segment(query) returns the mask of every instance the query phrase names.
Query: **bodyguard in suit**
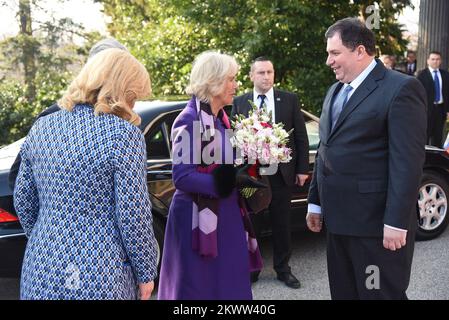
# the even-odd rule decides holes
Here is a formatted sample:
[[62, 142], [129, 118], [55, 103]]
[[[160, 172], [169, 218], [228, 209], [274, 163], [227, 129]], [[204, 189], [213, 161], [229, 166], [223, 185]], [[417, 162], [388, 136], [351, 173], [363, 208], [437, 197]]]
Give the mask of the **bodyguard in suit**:
[[[289, 264], [291, 253], [291, 238], [290, 215], [291, 188], [295, 185], [303, 186], [308, 176], [308, 168], [309, 146], [305, 123], [300, 108], [297, 95], [289, 92], [273, 89], [274, 79], [274, 70], [273, 63], [265, 57], [259, 57], [251, 64], [250, 78], [254, 85], [253, 91], [235, 98], [231, 115], [242, 114], [247, 116], [252, 107], [247, 100], [253, 101], [259, 107], [266, 107], [268, 112], [272, 111], [273, 121], [277, 123], [282, 122], [286, 131], [293, 129], [288, 145], [292, 150], [292, 160], [288, 163], [279, 164], [276, 174], [269, 176], [272, 193], [272, 200], [269, 208], [272, 227], [274, 269], [277, 273], [277, 278], [291, 288], [300, 288], [300, 282], [292, 273]], [[252, 281], [256, 282], [259, 274], [252, 274]]]
[[428, 68], [420, 71], [417, 77], [423, 85], [427, 94], [427, 126], [427, 140], [429, 144], [441, 148], [443, 144], [443, 137], [444, 125], [448, 116], [449, 110], [449, 73], [441, 68], [441, 53], [436, 51], [431, 51], [427, 60]]
[[326, 31], [328, 57], [326, 63], [334, 72], [338, 82], [331, 86], [324, 100], [319, 129], [320, 139], [309, 196], [309, 212], [306, 218], [308, 227], [318, 233], [321, 229], [323, 218], [327, 229], [327, 251], [328, 273], [332, 299], [407, 299], [406, 292], [409, 282], [417, 221], [416, 203], [425, 155], [426, 124], [425, 103], [425, 92], [419, 81], [412, 77], [386, 68], [379, 60], [375, 59], [375, 36], [362, 22], [355, 18], [346, 18], [335, 23]]

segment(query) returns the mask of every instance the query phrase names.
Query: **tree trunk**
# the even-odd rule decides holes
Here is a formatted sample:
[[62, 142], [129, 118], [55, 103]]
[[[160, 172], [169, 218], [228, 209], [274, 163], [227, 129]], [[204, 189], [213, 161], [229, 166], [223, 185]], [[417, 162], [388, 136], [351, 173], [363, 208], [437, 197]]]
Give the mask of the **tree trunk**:
[[449, 1], [445, 0], [420, 0], [419, 17], [418, 48], [417, 60], [418, 58], [418, 70], [423, 69], [427, 67], [427, 60], [428, 56], [431, 51], [439, 51], [442, 55], [442, 64], [441, 68], [447, 70], [449, 58]]
[[22, 48], [22, 62], [24, 70], [24, 80], [26, 88], [26, 98], [29, 104], [34, 102], [36, 94], [35, 77], [36, 73], [35, 56], [35, 49], [36, 47], [32, 32], [31, 4], [30, 0], [20, 0], [19, 3], [20, 32]]

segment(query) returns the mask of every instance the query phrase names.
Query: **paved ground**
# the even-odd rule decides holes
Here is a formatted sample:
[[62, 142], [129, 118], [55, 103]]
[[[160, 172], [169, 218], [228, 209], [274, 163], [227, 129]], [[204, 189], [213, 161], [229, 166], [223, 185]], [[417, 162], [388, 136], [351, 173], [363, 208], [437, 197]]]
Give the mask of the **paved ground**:
[[17, 279], [4, 278], [0, 278], [0, 300], [14, 300], [18, 299], [19, 295], [19, 280]]
[[[283, 300], [290, 299], [300, 300], [305, 299], [330, 299], [326, 266], [325, 243], [325, 236], [320, 234], [305, 233], [307, 234], [297, 234], [294, 238], [294, 254], [291, 260], [292, 271], [297, 275], [302, 284], [302, 288], [294, 290], [287, 287], [275, 278], [275, 273], [271, 266], [271, 244], [265, 240], [261, 245], [265, 263], [265, 270], [261, 273], [260, 280], [253, 285], [254, 299], [279, 299]], [[429, 241], [416, 243], [410, 285], [407, 293], [409, 298], [415, 300], [449, 300], [449, 228], [439, 238]]]
[[[271, 244], [269, 239], [262, 241], [261, 246], [265, 264], [265, 268], [261, 274], [258, 282], [253, 285], [254, 298], [264, 300], [275, 300], [330, 299], [326, 267], [325, 250], [325, 236], [320, 234], [303, 233], [294, 235], [294, 252], [291, 262], [293, 272], [299, 277], [302, 284], [302, 288], [295, 290], [287, 287], [275, 278], [275, 274], [272, 268]], [[437, 239], [425, 242], [416, 243], [415, 255], [413, 265], [412, 276], [408, 293], [409, 299], [424, 300], [430, 299], [449, 300], [449, 228]], [[0, 299], [17, 299], [19, 290], [19, 279], [8, 279], [2, 278], [0, 282]]]

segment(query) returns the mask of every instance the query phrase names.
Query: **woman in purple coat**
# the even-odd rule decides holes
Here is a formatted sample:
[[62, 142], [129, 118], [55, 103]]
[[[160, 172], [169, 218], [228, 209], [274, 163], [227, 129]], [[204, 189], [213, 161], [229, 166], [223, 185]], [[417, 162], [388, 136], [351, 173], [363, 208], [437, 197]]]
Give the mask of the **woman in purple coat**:
[[170, 208], [166, 230], [158, 294], [159, 299], [203, 300], [230, 299], [252, 300], [250, 272], [262, 268], [260, 254], [247, 212], [236, 188], [251, 184], [245, 177], [243, 170], [237, 171], [233, 165], [234, 153], [230, 143], [230, 124], [223, 107], [232, 103], [237, 88], [236, 77], [238, 65], [233, 57], [210, 50], [199, 55], [194, 62], [187, 91], [193, 97], [174, 122], [172, 133], [173, 149], [173, 179], [176, 190]]

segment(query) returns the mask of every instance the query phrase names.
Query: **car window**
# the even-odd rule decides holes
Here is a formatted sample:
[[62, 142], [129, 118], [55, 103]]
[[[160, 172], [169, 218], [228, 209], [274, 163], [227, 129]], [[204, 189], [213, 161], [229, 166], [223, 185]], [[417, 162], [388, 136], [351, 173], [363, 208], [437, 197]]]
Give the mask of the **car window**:
[[170, 151], [171, 147], [171, 140], [170, 142], [171, 131], [173, 123], [180, 111], [172, 112], [165, 115], [154, 124], [149, 130], [145, 137], [147, 152], [147, 157], [149, 160], [166, 159], [171, 159], [171, 153]]
[[174, 121], [178, 115], [179, 115], [180, 111], [176, 112], [173, 112], [168, 115], [164, 118], [164, 122], [166, 123], [167, 131], [168, 136], [167, 137], [169, 141], [170, 150], [171, 150], [172, 144], [171, 137], [171, 133]]
[[[155, 124], [148, 132], [145, 137], [147, 148], [147, 156], [149, 160], [151, 159], [155, 160], [160, 159], [171, 159], [171, 151], [172, 143], [170, 138], [173, 122], [181, 111], [175, 111], [165, 115], [159, 120]], [[306, 126], [308, 137], [310, 150], [316, 150], [319, 142], [319, 129], [318, 122], [310, 117], [306, 114], [303, 114]], [[228, 115], [230, 113], [232, 106], [228, 106], [224, 109]]]
[[150, 159], [165, 159], [170, 158], [170, 153], [164, 135], [163, 130], [163, 124], [161, 123], [147, 134], [146, 138], [147, 158]]
[[311, 150], [315, 150], [318, 148], [319, 140], [319, 126], [318, 122], [310, 118], [307, 114], [303, 114], [307, 131], [309, 143], [309, 149]]

